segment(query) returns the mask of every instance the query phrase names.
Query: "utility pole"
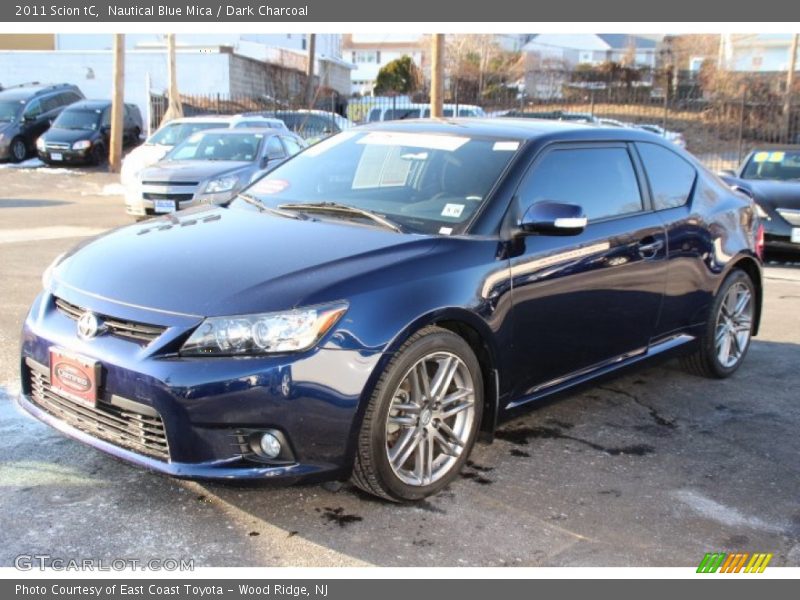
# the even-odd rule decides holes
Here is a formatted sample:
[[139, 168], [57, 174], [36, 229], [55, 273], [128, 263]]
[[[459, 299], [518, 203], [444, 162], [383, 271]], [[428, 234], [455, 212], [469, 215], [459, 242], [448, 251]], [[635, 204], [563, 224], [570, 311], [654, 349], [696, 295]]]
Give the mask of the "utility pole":
[[794, 76], [796, 68], [798, 45], [798, 39], [799, 35], [795, 33], [792, 38], [792, 42], [790, 48], [789, 64], [787, 73], [786, 84], [786, 90], [783, 109], [784, 123], [784, 133], [786, 143], [793, 143], [790, 138], [791, 132], [791, 123], [792, 101], [794, 80]]
[[313, 109], [314, 99], [314, 86], [316, 43], [316, 34], [308, 34], [308, 52], [307, 77], [305, 91], [305, 104], [308, 109]]
[[177, 82], [176, 59], [176, 45], [175, 34], [167, 34], [167, 40], [168, 62], [168, 107], [161, 121], [161, 125], [169, 121], [183, 116], [182, 106]]
[[124, 131], [123, 113], [124, 109], [124, 34], [115, 34], [113, 42], [113, 79], [112, 90], [111, 127], [109, 157], [109, 168], [111, 172], [116, 173], [120, 172]]
[[432, 41], [431, 93], [430, 106], [432, 118], [441, 118], [443, 114], [444, 78], [444, 64], [445, 42], [444, 34], [434, 34]]

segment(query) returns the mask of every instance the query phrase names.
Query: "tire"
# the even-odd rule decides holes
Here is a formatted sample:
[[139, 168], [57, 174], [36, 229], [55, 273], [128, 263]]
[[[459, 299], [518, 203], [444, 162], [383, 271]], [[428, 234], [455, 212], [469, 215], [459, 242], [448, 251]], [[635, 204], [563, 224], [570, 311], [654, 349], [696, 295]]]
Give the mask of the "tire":
[[9, 149], [10, 158], [12, 162], [17, 163], [24, 161], [28, 155], [28, 149], [24, 139], [20, 137], [16, 137], [11, 142]]
[[398, 502], [416, 501], [437, 493], [458, 475], [474, 444], [483, 410], [483, 381], [480, 365], [473, 351], [463, 338], [448, 330], [432, 326], [418, 331], [397, 351], [382, 374], [368, 403], [360, 430], [352, 477], [353, 483], [364, 491], [387, 500]]
[[755, 287], [750, 277], [743, 271], [736, 269], [728, 275], [721, 286], [714, 300], [704, 334], [699, 340], [699, 346], [695, 352], [681, 359], [683, 367], [692, 374], [710, 378], [726, 378], [733, 374], [741, 365], [750, 346], [756, 306], [756, 298]]
[[90, 163], [95, 166], [98, 166], [103, 164], [107, 158], [105, 148], [102, 146], [98, 145], [92, 147], [90, 158]]

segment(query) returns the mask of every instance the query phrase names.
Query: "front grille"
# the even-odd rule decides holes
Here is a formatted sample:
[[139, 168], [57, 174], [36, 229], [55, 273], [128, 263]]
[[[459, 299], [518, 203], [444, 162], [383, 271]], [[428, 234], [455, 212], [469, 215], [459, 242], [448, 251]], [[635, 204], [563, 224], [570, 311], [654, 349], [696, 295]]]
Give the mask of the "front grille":
[[165, 187], [182, 186], [196, 186], [200, 184], [196, 181], [155, 181], [149, 180], [147, 181], [142, 181], [142, 185], [167, 186]]
[[779, 208], [776, 210], [781, 217], [788, 222], [791, 226], [800, 226], [800, 210]]
[[[116, 319], [103, 315], [98, 315], [102, 320], [108, 331], [112, 335], [145, 343], [150, 343], [161, 335], [166, 329], [165, 327], [150, 325], [132, 321], [128, 321]], [[70, 318], [77, 321], [86, 310], [75, 305], [71, 304], [60, 298], [56, 298], [55, 302], [57, 309]]]
[[146, 200], [170, 200], [179, 202], [192, 200], [195, 194], [191, 193], [161, 193], [143, 192], [142, 197]]
[[49, 369], [43, 365], [30, 359], [26, 359], [26, 364], [30, 370], [31, 399], [38, 407], [76, 429], [113, 444], [167, 462], [170, 457], [164, 425], [161, 416], [152, 408], [127, 399], [111, 396], [111, 401], [122, 405], [98, 401], [95, 407], [76, 402], [56, 391], [51, 386]]
[[64, 150], [70, 149], [71, 145], [69, 143], [55, 142], [47, 142], [45, 146], [47, 149]]

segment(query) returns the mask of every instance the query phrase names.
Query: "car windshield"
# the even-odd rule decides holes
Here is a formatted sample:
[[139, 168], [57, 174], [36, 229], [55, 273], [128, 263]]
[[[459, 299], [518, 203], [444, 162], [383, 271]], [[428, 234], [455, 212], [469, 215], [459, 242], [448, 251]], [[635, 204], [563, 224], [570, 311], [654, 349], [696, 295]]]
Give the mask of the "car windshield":
[[56, 119], [53, 124], [53, 127], [64, 129], [83, 130], [96, 130], [99, 126], [102, 113], [102, 109], [73, 109], [71, 110], [64, 110]]
[[146, 144], [152, 145], [175, 146], [196, 132], [214, 128], [218, 128], [225, 127], [225, 123], [211, 121], [185, 122], [169, 123], [163, 126], [157, 131], [147, 140]]
[[197, 132], [181, 143], [166, 155], [165, 160], [203, 160], [252, 162], [257, 158], [261, 144], [265, 136], [259, 133], [238, 132], [234, 129], [229, 131], [219, 132]]
[[800, 150], [795, 151], [758, 151], [753, 154], [744, 169], [742, 175], [742, 179], [760, 179], [790, 181], [800, 181]]
[[[271, 208], [290, 206], [297, 211], [297, 204], [341, 205], [371, 212], [398, 225], [408, 232], [449, 235], [463, 232], [470, 220], [481, 207], [521, 144], [519, 140], [471, 137], [461, 134], [438, 134], [392, 131], [348, 131], [332, 137], [309, 148], [256, 182], [244, 192]], [[321, 219], [325, 215], [313, 214]]]
[[16, 119], [22, 106], [22, 103], [18, 101], [0, 101], [0, 122], [10, 122]]

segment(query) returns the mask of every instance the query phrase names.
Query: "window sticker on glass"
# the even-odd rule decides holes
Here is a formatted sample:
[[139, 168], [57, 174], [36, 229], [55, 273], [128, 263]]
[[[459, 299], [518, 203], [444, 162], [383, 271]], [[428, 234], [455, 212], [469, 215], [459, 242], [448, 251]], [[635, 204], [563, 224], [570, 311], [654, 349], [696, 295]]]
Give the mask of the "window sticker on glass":
[[382, 146], [401, 146], [417, 148], [424, 148], [436, 150], [454, 151], [470, 141], [470, 138], [458, 136], [427, 134], [419, 134], [400, 132], [372, 132], [357, 141], [358, 144]]
[[441, 227], [439, 230], [439, 234], [444, 235], [449, 235], [452, 233], [453, 229], [449, 227]]
[[768, 162], [778, 163], [783, 162], [785, 156], [785, 152], [780, 151], [776, 151], [769, 154]]
[[453, 204], [449, 203], [444, 206], [441, 215], [445, 217], [458, 218], [460, 217], [464, 209], [464, 205], [460, 204]]
[[199, 143], [203, 136], [204, 135], [200, 132], [196, 133], [195, 133], [188, 139], [188, 143]]
[[248, 193], [263, 194], [267, 195], [280, 193], [289, 187], [289, 183], [287, 180], [279, 179], [262, 179], [254, 184], [248, 191]]
[[494, 151], [516, 151], [519, 147], [519, 142], [515, 141], [498, 141], [494, 143], [493, 148]]
[[360, 160], [353, 180], [352, 189], [376, 188], [381, 187], [397, 187], [406, 185], [412, 165], [419, 164], [409, 160], [404, 160], [399, 147], [374, 146], [365, 148]]

